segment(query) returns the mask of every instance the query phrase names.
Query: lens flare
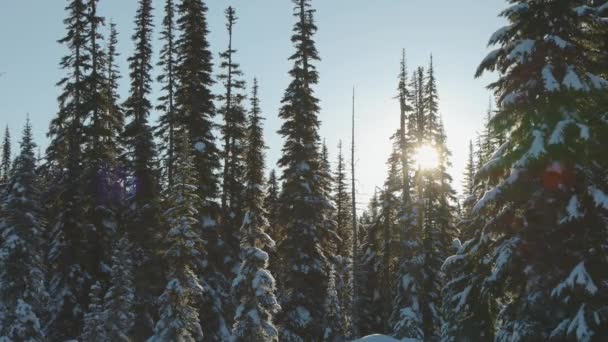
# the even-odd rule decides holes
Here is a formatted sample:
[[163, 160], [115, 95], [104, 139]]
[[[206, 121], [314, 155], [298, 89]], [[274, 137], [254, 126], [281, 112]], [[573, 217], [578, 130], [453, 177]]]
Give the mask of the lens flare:
[[414, 161], [419, 168], [425, 170], [437, 168], [439, 165], [439, 154], [436, 148], [428, 144], [424, 144], [417, 149], [414, 155]]

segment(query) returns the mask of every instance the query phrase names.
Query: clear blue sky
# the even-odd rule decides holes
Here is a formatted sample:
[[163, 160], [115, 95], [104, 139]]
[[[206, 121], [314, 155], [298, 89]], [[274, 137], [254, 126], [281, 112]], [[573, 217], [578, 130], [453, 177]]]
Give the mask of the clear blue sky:
[[[389, 137], [398, 125], [398, 103], [394, 100], [401, 49], [406, 48], [410, 70], [419, 65], [427, 65], [430, 53], [434, 56], [440, 99], [440, 109], [446, 125], [449, 145], [453, 153], [455, 188], [460, 189], [460, 176], [466, 157], [468, 140], [481, 128], [490, 93], [485, 88], [493, 76], [474, 80], [473, 75], [478, 64], [487, 52], [486, 42], [491, 34], [503, 24], [497, 15], [506, 5], [505, 0], [314, 0], [313, 5], [317, 10], [316, 18], [319, 31], [315, 38], [322, 60], [318, 65], [321, 84], [315, 89], [321, 101], [322, 135], [329, 145], [331, 159], [335, 161], [338, 139], [350, 140], [351, 86], [357, 87], [357, 163], [360, 199], [365, 203], [375, 187], [382, 184], [386, 173], [385, 162], [390, 151]], [[16, 143], [27, 112], [31, 116], [37, 141], [46, 148], [48, 123], [57, 111], [57, 96], [60, 90], [54, 85], [64, 73], [57, 67], [66, 50], [55, 41], [64, 35], [63, 21], [65, 0], [1, 0], [0, 5], [0, 71], [5, 73], [0, 79], [0, 126], [9, 125]], [[260, 83], [260, 95], [266, 122], [269, 167], [274, 167], [282, 146], [282, 139], [276, 132], [281, 123], [277, 116], [280, 100], [289, 81], [287, 72], [291, 66], [287, 59], [293, 50], [289, 39], [293, 22], [291, 0], [208, 0], [211, 49], [215, 58], [227, 44], [223, 11], [229, 4], [236, 8], [239, 20], [235, 29], [234, 45], [238, 50], [237, 58], [249, 82], [256, 75]], [[123, 79], [122, 95], [125, 99], [128, 84], [126, 59], [132, 52], [133, 17], [137, 6], [137, 0], [102, 0], [98, 11], [118, 25]], [[164, 0], [154, 0], [157, 37]]]

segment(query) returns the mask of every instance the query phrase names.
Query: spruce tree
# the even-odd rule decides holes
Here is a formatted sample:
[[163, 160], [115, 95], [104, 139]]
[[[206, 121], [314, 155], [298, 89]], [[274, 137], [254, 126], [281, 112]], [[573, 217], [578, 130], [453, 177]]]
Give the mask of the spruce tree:
[[195, 182], [197, 194], [200, 199], [198, 210], [201, 230], [208, 252], [200, 262], [205, 265], [201, 278], [210, 286], [205, 293], [206, 303], [201, 306], [200, 317], [205, 326], [208, 339], [226, 340], [230, 337], [228, 323], [233, 316], [223, 308], [229, 304], [229, 282], [224, 275], [224, 253], [225, 243], [222, 239], [218, 225], [220, 209], [215, 201], [218, 196], [218, 173], [220, 158], [214, 134], [215, 122], [213, 121], [216, 114], [211, 89], [213, 84], [212, 73], [212, 57], [207, 39], [208, 32], [206, 15], [207, 7], [202, 0], [181, 0], [177, 7], [177, 28], [180, 33], [176, 42], [176, 67], [175, 72], [177, 83], [175, 94], [175, 103], [178, 115], [179, 131], [184, 131], [191, 144]]
[[80, 337], [84, 341], [98, 341], [102, 342], [111, 341], [108, 337], [105, 325], [105, 319], [103, 309], [103, 288], [99, 281], [91, 286], [89, 293], [89, 304], [87, 312], [84, 316], [83, 321], [83, 331]]
[[411, 156], [413, 152], [413, 148], [417, 142], [414, 125], [407, 119], [413, 119], [412, 113], [415, 109], [409, 102], [411, 98], [411, 93], [407, 83], [407, 73], [406, 60], [404, 51], [401, 63], [398, 86], [398, 98], [400, 105], [400, 127], [396, 135], [401, 166], [401, 199], [398, 223], [399, 229], [399, 241], [400, 253], [398, 253], [399, 260], [395, 282], [396, 287], [389, 324], [391, 325], [392, 335], [398, 338], [406, 337], [423, 339], [422, 324], [421, 301], [420, 295], [422, 283], [422, 265], [423, 255], [420, 226], [416, 224], [417, 220], [418, 203], [412, 195], [415, 191], [413, 190]]
[[161, 225], [161, 217], [158, 175], [156, 161], [156, 150], [153, 138], [153, 133], [148, 121], [152, 105], [149, 98], [151, 90], [152, 49], [153, 11], [151, 0], [140, 0], [135, 18], [135, 32], [132, 37], [135, 47], [134, 54], [128, 59], [131, 83], [129, 96], [123, 105], [128, 122], [122, 135], [126, 150], [125, 160], [127, 165], [129, 194], [126, 200], [128, 209], [125, 216], [124, 227], [135, 250], [137, 262], [134, 282], [136, 297], [136, 323], [133, 336], [139, 341], [147, 337], [153, 332], [150, 320], [155, 314], [154, 300], [162, 289], [162, 274], [158, 267], [159, 261], [157, 251], [159, 247], [159, 236]]
[[338, 292], [336, 286], [336, 270], [331, 266], [328, 282], [328, 286], [327, 295], [324, 308], [325, 314], [324, 320], [328, 324], [326, 325], [323, 337], [323, 341], [332, 342], [338, 342], [345, 341], [345, 336], [346, 334], [344, 325], [344, 320], [342, 311]]
[[175, 94], [175, 103], [178, 109], [180, 129], [186, 131], [188, 138], [192, 143], [192, 153], [197, 181], [198, 194], [202, 201], [201, 216], [206, 216], [210, 219], [214, 219], [211, 212], [214, 205], [212, 201], [217, 196], [218, 184], [216, 171], [219, 165], [219, 156], [212, 130], [214, 126], [213, 120], [215, 113], [211, 88], [213, 84], [212, 73], [212, 59], [207, 38], [208, 33], [206, 15], [208, 9], [202, 0], [182, 0], [177, 7], [177, 27], [180, 34], [175, 43], [176, 55], [177, 59], [175, 72], [177, 83]]
[[352, 309], [352, 300], [353, 293], [352, 289], [353, 281], [352, 277], [353, 257], [353, 239], [351, 201], [351, 197], [346, 177], [346, 166], [343, 155], [341, 140], [338, 145], [338, 157], [336, 169], [334, 176], [333, 199], [335, 208], [334, 213], [335, 229], [339, 239], [337, 240], [336, 253], [334, 257], [335, 277], [335, 284], [343, 322], [341, 323], [346, 337], [350, 334], [350, 329], [351, 321], [349, 314]]
[[28, 118], [23, 134], [20, 153], [15, 160], [12, 173], [8, 183], [6, 197], [1, 204], [0, 234], [2, 238], [0, 246], [0, 301], [2, 305], [0, 316], [0, 340], [15, 341], [46, 341], [44, 330], [48, 295], [45, 285], [45, 265], [42, 253], [43, 243], [42, 239], [45, 233], [45, 223], [43, 213], [35, 153], [36, 146], [33, 140], [31, 126]]
[[154, 329], [154, 335], [147, 340], [151, 342], [170, 341], [202, 341], [203, 333], [197, 307], [201, 302], [204, 288], [196, 274], [202, 267], [199, 263], [202, 259], [201, 254], [205, 253], [204, 241], [200, 238], [200, 234], [197, 230], [199, 213], [198, 209], [201, 200], [197, 194], [197, 188], [194, 184], [196, 174], [189, 140], [185, 136], [180, 138], [176, 158], [176, 164], [181, 166], [175, 170], [174, 186], [167, 194], [167, 209], [164, 214], [168, 223], [169, 229], [165, 238], [166, 247], [163, 254], [167, 267], [167, 284], [163, 293], [158, 299], [160, 315]]
[[[489, 86], [496, 92], [500, 108], [492, 125], [497, 131], [510, 130], [507, 142], [477, 174], [492, 185], [473, 208], [475, 237], [462, 248], [458, 256], [468, 268], [476, 270], [477, 277], [464, 277], [467, 281], [451, 288], [452, 297], [450, 307], [454, 316], [448, 323], [455, 336], [476, 336], [461, 323], [463, 317], [470, 317], [480, 323], [495, 319], [496, 340], [567, 340], [588, 341], [599, 340], [608, 334], [605, 312], [608, 308], [607, 291], [606, 231], [605, 225], [608, 206], [605, 176], [606, 162], [602, 150], [606, 145], [607, 129], [604, 112], [608, 82], [593, 72], [595, 53], [606, 54], [591, 48], [598, 37], [592, 29], [598, 20], [597, 8], [583, 6], [584, 1], [561, 1], [543, 2], [514, 0], [502, 14], [510, 24], [497, 31], [490, 39], [490, 45], [499, 45], [482, 62], [477, 72], [478, 76], [487, 70], [499, 70], [499, 79]], [[501, 303], [500, 312], [493, 311], [487, 318], [472, 310], [473, 303], [488, 303], [492, 306]]]
[[50, 307], [50, 323], [48, 327], [48, 338], [52, 340], [66, 340], [79, 336], [81, 331], [83, 313], [87, 307], [91, 275], [84, 269], [85, 254], [88, 250], [85, 246], [83, 200], [81, 192], [82, 170], [82, 150], [83, 122], [87, 111], [85, 73], [90, 64], [90, 56], [87, 46], [90, 37], [86, 34], [87, 22], [87, 8], [83, 0], [72, 0], [66, 7], [67, 17], [64, 21], [67, 33], [59, 42], [67, 47], [69, 53], [61, 59], [60, 65], [67, 75], [57, 83], [63, 89], [59, 99], [59, 111], [51, 123], [49, 130], [50, 143], [47, 152], [47, 158], [52, 187], [48, 190], [49, 204], [48, 211], [50, 219], [49, 226], [52, 227], [49, 255], [50, 272], [49, 293], [52, 300]]
[[220, 54], [222, 72], [218, 78], [225, 88], [225, 93], [219, 96], [217, 100], [223, 103], [218, 112], [222, 114], [224, 121], [222, 132], [224, 143], [223, 153], [222, 192], [221, 198], [223, 238], [228, 247], [224, 249], [226, 265], [224, 271], [232, 277], [233, 268], [238, 266], [238, 257], [239, 243], [238, 230], [243, 218], [243, 178], [244, 168], [243, 164], [246, 134], [246, 113], [243, 103], [246, 97], [243, 92], [245, 85], [239, 65], [234, 60], [236, 51], [233, 47], [233, 30], [238, 18], [233, 7], [228, 7], [225, 12], [227, 22], [226, 25], [228, 33], [228, 48]]
[[2, 153], [1, 159], [0, 170], [0, 183], [4, 184], [7, 183], [10, 177], [11, 165], [12, 162], [11, 157], [11, 143], [10, 132], [7, 124], [5, 129], [4, 136], [1, 153]]
[[84, 230], [87, 253], [83, 256], [84, 267], [91, 277], [92, 281], [106, 282], [108, 274], [104, 270], [104, 266], [110, 262], [110, 253], [112, 241], [118, 229], [120, 208], [123, 194], [118, 171], [119, 149], [118, 145], [119, 135], [122, 129], [122, 121], [117, 119], [112, 111], [108, 111], [107, 84], [104, 74], [104, 67], [107, 62], [105, 53], [101, 47], [102, 36], [101, 27], [104, 22], [104, 18], [98, 15], [98, 0], [88, 0], [86, 4], [86, 22], [85, 33], [89, 39], [86, 47], [90, 54], [90, 64], [89, 73], [84, 77], [85, 89], [83, 140], [84, 145], [82, 162], [83, 172], [81, 187], [83, 196], [81, 204], [84, 210]]
[[124, 342], [131, 341], [131, 336], [135, 335], [133, 330], [135, 319], [135, 314], [134, 310], [136, 298], [136, 289], [134, 285], [134, 267], [132, 246], [127, 236], [122, 236], [115, 244], [113, 250], [110, 280], [110, 286], [104, 297], [103, 312], [103, 322], [109, 341], [119, 341]]
[[286, 140], [283, 149], [283, 154], [278, 163], [284, 169], [281, 197], [281, 213], [287, 236], [280, 246], [283, 262], [291, 266], [286, 271], [283, 285], [282, 312], [280, 319], [281, 325], [280, 340], [289, 341], [317, 340], [323, 337], [323, 302], [327, 288], [328, 262], [324, 248], [328, 233], [326, 212], [331, 206], [323, 187], [325, 176], [322, 172], [322, 163], [319, 147], [319, 139], [318, 130], [320, 123], [317, 116], [319, 109], [318, 100], [314, 95], [312, 87], [318, 83], [318, 73], [313, 63], [320, 60], [312, 37], [317, 28], [313, 18], [314, 13], [309, 0], [294, 0], [295, 7], [294, 15], [297, 19], [293, 31], [292, 41], [297, 49], [289, 59], [295, 64], [290, 72], [292, 79], [283, 97], [279, 116], [284, 122], [279, 132]]
[[280, 309], [275, 293], [276, 289], [274, 278], [267, 269], [269, 256], [262, 248], [274, 248], [274, 242], [265, 231], [269, 225], [264, 207], [264, 194], [262, 186], [264, 179], [265, 158], [262, 119], [257, 95], [258, 89], [257, 81], [254, 80], [252, 100], [252, 108], [248, 118], [246, 158], [246, 169], [245, 207], [246, 211], [241, 228], [241, 253], [243, 260], [238, 273], [232, 285], [233, 293], [238, 301], [234, 326], [232, 332], [232, 341], [278, 341], [278, 331], [273, 322], [273, 317]]
[[165, 183], [165, 187], [171, 188], [173, 184], [173, 176], [175, 168], [174, 156], [175, 156], [176, 137], [179, 133], [180, 126], [178, 120], [178, 114], [175, 99], [178, 79], [176, 74], [177, 60], [176, 31], [175, 6], [173, 0], [166, 0], [164, 8], [164, 16], [162, 22], [161, 40], [163, 45], [160, 51], [160, 60], [157, 65], [162, 69], [156, 80], [162, 84], [162, 95], [158, 100], [161, 103], [156, 108], [161, 112], [156, 129], [155, 135], [161, 142], [159, 146], [160, 159], [164, 170], [163, 178]]
[[358, 265], [359, 270], [357, 279], [358, 297], [355, 302], [358, 315], [357, 330], [361, 336], [385, 332], [386, 324], [384, 306], [385, 302], [381, 301], [386, 297], [380, 295], [380, 285], [382, 278], [382, 225], [379, 216], [377, 212], [380, 205], [378, 201], [378, 195], [374, 193], [368, 209], [368, 220], [362, 227], [361, 233], [363, 234], [360, 246]]
[[280, 190], [277, 177], [276, 172], [273, 168], [269, 174], [267, 182], [266, 193], [264, 202], [264, 206], [267, 212], [267, 217], [269, 221], [270, 225], [268, 233], [274, 241], [279, 242], [282, 238], [282, 234], [279, 223], [279, 214], [280, 216], [279, 207], [279, 198]]

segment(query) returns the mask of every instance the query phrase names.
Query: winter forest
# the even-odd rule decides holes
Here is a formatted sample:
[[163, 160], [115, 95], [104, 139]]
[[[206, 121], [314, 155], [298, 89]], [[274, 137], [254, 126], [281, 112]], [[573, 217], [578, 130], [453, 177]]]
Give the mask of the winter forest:
[[[57, 103], [51, 122], [37, 122], [24, 115], [22, 132], [5, 130], [0, 153], [0, 342], [21, 341], [329, 341], [510, 341], [608, 341], [608, 19], [608, 0], [505, 0], [500, 16], [506, 24], [489, 37], [490, 52], [470, 75], [495, 77], [488, 87], [493, 94], [481, 134], [469, 137], [468, 156], [460, 192], [455, 190], [447, 132], [439, 109], [440, 95], [432, 56], [423, 66], [410, 67], [405, 48], [394, 70], [394, 94], [386, 94], [399, 104], [393, 118], [392, 150], [384, 165], [374, 165], [386, 175], [364, 210], [357, 210], [357, 172], [356, 97], [344, 105], [353, 115], [345, 124], [352, 132], [332, 157], [320, 132], [322, 104], [314, 90], [322, 80], [318, 67], [323, 52], [316, 49], [317, 22], [314, 0], [292, 0], [290, 51], [289, 85], [283, 92], [279, 113], [263, 112], [260, 91], [265, 85], [242, 70], [233, 34], [254, 28], [239, 27], [239, 8], [226, 7], [224, 27], [210, 27], [205, 0], [137, 0], [133, 32], [120, 32], [115, 24], [100, 14], [101, 0], [68, 0], [54, 4], [64, 7], [64, 37], [57, 37], [65, 57], [58, 61], [63, 76], [57, 80]], [[282, 153], [276, 166], [267, 162], [266, 118], [279, 116]], [[207, 38], [211, 30], [224, 32], [224, 51], [211, 51]], [[41, 148], [31, 129], [44, 125], [50, 142]], [[117, 42], [130, 38], [134, 53], [124, 57]], [[129, 73], [122, 76], [117, 62], [123, 57], [129, 64]], [[162, 8], [162, 25], [154, 25], [153, 8]], [[161, 87], [161, 97], [151, 95], [153, 84]], [[127, 98], [117, 89], [128, 82]]]

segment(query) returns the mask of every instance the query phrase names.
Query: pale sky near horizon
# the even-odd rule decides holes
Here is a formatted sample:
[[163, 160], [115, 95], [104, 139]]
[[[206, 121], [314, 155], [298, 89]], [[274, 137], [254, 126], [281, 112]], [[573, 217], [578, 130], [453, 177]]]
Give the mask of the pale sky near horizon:
[[[401, 49], [406, 48], [409, 70], [428, 64], [429, 56], [433, 54], [440, 100], [440, 111], [446, 127], [449, 147], [452, 151], [454, 187], [460, 189], [461, 176], [467, 154], [468, 143], [482, 127], [490, 93], [485, 87], [495, 76], [489, 75], [475, 80], [473, 76], [476, 68], [488, 51], [487, 42], [491, 34], [503, 25], [503, 19], [496, 17], [506, 6], [506, 0], [313, 0], [312, 4], [317, 11], [316, 20], [319, 30], [315, 38], [322, 61], [317, 64], [321, 80], [315, 91], [321, 102], [321, 135], [329, 145], [331, 162], [335, 162], [339, 139], [350, 144], [350, 122], [352, 87], [356, 87], [357, 178], [360, 208], [367, 202], [375, 187], [383, 184], [386, 174], [386, 162], [392, 145], [389, 139], [399, 125], [399, 108], [395, 99]], [[67, 49], [55, 42], [64, 35], [65, 0], [0, 0], [0, 73], [4, 73], [0, 78], [0, 127], [10, 126], [15, 150], [27, 112], [31, 117], [37, 142], [45, 148], [47, 144], [46, 132], [50, 121], [57, 112], [57, 97], [60, 90], [54, 84], [64, 75], [57, 65]], [[290, 39], [293, 22], [291, 0], [207, 0], [211, 50], [217, 75], [218, 53], [226, 48], [227, 38], [223, 11], [228, 6], [234, 6], [239, 18], [234, 35], [234, 45], [238, 52], [235, 58], [240, 63], [249, 84], [255, 75], [259, 79], [261, 104], [265, 117], [265, 138], [269, 147], [267, 164], [269, 168], [275, 167], [284, 141], [276, 132], [282, 123], [277, 115], [283, 93], [289, 81], [288, 72], [292, 64], [286, 60], [293, 51]], [[128, 72], [126, 59], [132, 52], [133, 19], [137, 4], [136, 0], [100, 0], [99, 14], [116, 23], [119, 31], [120, 68], [122, 73], [121, 96], [124, 101], [128, 90]], [[155, 63], [160, 45], [157, 40], [164, 1], [155, 0]], [[158, 97], [158, 84], [154, 84], [153, 100]], [[152, 113], [153, 122], [158, 113]]]

